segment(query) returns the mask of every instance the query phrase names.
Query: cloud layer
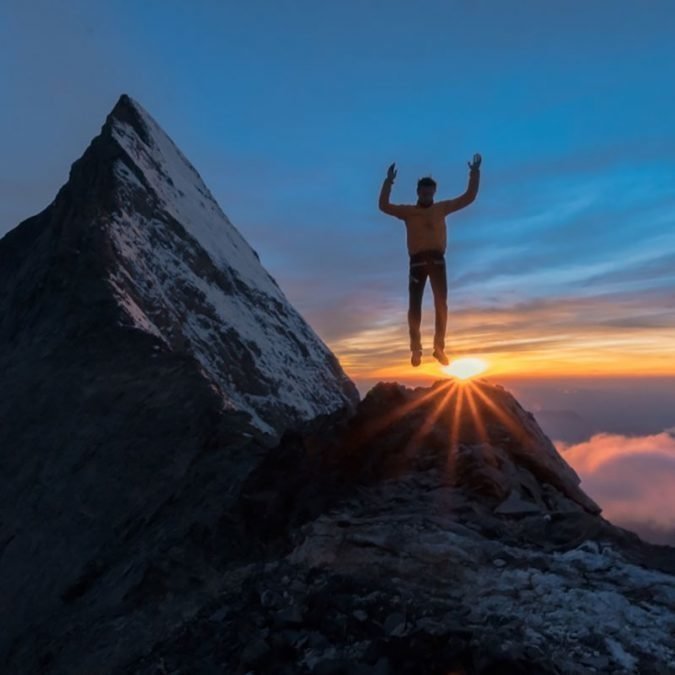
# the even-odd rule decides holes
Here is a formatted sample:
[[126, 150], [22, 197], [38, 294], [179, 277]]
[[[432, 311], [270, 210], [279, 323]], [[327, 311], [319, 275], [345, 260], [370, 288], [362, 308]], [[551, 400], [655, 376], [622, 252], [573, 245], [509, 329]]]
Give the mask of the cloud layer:
[[640, 533], [643, 526], [645, 536], [655, 540], [660, 533], [662, 539], [671, 539], [675, 545], [675, 472], [675, 427], [656, 434], [635, 437], [603, 433], [594, 435], [588, 441], [571, 445], [557, 441], [556, 446], [581, 477], [583, 489], [602, 506], [605, 517], [616, 524], [635, 529]]

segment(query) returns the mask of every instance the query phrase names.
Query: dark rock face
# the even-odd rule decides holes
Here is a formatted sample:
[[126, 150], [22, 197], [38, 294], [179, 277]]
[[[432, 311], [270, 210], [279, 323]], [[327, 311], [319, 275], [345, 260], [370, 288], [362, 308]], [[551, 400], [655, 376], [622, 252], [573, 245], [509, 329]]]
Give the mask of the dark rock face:
[[[123, 95], [51, 204], [0, 239], [0, 507], [0, 605], [5, 609], [0, 642], [0, 660], [19, 663], [65, 616], [85, 604], [92, 608], [141, 606], [147, 592], [170, 596], [176, 578], [160, 548], [170, 544], [189, 554], [195, 569], [180, 572], [180, 585], [203, 579], [212, 564], [202, 549], [180, 540], [190, 532], [210, 546], [239, 474], [287, 428], [299, 428], [318, 415], [355, 407], [359, 394], [332, 353], [288, 301], [255, 253], [220, 209], [192, 166], [140, 105]], [[185, 492], [191, 506], [173, 522], [157, 520]], [[54, 655], [65, 646], [42, 649]], [[238, 454], [242, 443], [248, 447], [242, 459]], [[215, 460], [213, 475], [205, 470]]]

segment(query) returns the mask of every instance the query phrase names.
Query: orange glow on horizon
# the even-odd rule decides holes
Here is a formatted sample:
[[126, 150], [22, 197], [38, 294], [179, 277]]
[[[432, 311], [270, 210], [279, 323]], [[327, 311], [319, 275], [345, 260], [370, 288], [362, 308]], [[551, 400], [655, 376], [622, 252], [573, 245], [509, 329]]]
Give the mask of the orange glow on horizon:
[[473, 352], [469, 349], [463, 350], [466, 355], [456, 359], [449, 351], [450, 365], [442, 366], [430, 355], [423, 355], [422, 365], [414, 368], [410, 363], [409, 351], [398, 348], [390, 351], [381, 351], [374, 357], [335, 350], [339, 360], [349, 376], [355, 379], [420, 380], [434, 381], [440, 377], [454, 376], [464, 380], [467, 374], [454, 372], [454, 364], [460, 361], [470, 371], [469, 364], [483, 362], [486, 368], [469, 373], [468, 378], [477, 376], [531, 378], [600, 377], [675, 377], [675, 357], [666, 357], [663, 352], [650, 353], [638, 351], [620, 353], [616, 350], [577, 352], [566, 351], [558, 353], [542, 350], [533, 350], [526, 352]]
[[[459, 357], [481, 359], [489, 365], [485, 372], [491, 377], [544, 378], [587, 377], [675, 377], [675, 334], [670, 327], [641, 328], [630, 326], [617, 327], [586, 319], [600, 315], [611, 320], [627, 308], [614, 308], [610, 305], [581, 298], [534, 306], [519, 313], [510, 308], [492, 308], [488, 311], [472, 310], [456, 311], [446, 336], [446, 351], [451, 363]], [[440, 370], [442, 366], [432, 357], [429, 344], [433, 333], [433, 312], [427, 312], [427, 325], [422, 325], [422, 334], [428, 339], [421, 366], [411, 367], [405, 313], [400, 318], [343, 336], [328, 343], [349, 376], [354, 379], [380, 379], [401, 381], [433, 381], [448, 374]]]

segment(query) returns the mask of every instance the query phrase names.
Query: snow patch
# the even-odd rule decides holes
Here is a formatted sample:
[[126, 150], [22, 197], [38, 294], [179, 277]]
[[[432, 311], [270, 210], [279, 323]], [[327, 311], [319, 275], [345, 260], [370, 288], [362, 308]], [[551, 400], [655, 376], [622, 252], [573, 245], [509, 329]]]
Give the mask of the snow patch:
[[[245, 278], [240, 277], [241, 266], [231, 267], [226, 256], [239, 263], [246, 258], [243, 247], [227, 252], [220, 242], [205, 262], [202, 242], [215, 233], [215, 221], [204, 222], [182, 204], [180, 209], [164, 202], [161, 209], [154, 208], [155, 194], [163, 191], [163, 199], [170, 199], [169, 188], [187, 193], [185, 182], [193, 169], [184, 166], [171, 188], [166, 174], [158, 173], [151, 160], [138, 145], [141, 141], [127, 124], [127, 129], [117, 131], [140, 163], [145, 163], [144, 174], [152, 186], [151, 190], [119, 159], [113, 167], [119, 186], [120, 203], [107, 228], [119, 261], [109, 280], [121, 305], [135, 326], [161, 338], [170, 348], [188, 351], [197, 359], [204, 374], [217, 388], [227, 405], [241, 408], [253, 416], [253, 423], [266, 432], [274, 431], [264, 418], [264, 411], [273, 406], [284, 406], [304, 420], [332, 410], [345, 403], [335, 373], [329, 370], [330, 351], [283, 295], [255, 258], [256, 271], [244, 265]], [[241, 391], [232, 377], [233, 364], [239, 371], [249, 367], [252, 379], [262, 382], [260, 391]], [[196, 222], [202, 228], [200, 241], [190, 236]], [[225, 222], [220, 221], [220, 235], [232, 233]], [[137, 212], [138, 204], [147, 204], [147, 216]], [[180, 156], [172, 145], [174, 164]], [[202, 188], [194, 185], [191, 199]], [[186, 218], [192, 218], [187, 228], [182, 227]]]

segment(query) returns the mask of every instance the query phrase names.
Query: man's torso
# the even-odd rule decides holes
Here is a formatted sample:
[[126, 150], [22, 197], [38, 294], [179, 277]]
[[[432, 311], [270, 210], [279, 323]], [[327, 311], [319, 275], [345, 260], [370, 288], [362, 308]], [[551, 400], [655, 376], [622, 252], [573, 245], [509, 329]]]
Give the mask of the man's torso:
[[427, 207], [412, 205], [404, 219], [407, 235], [407, 247], [410, 255], [427, 250], [437, 250], [445, 253], [447, 236], [445, 217], [439, 205], [435, 203]]

